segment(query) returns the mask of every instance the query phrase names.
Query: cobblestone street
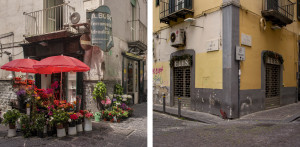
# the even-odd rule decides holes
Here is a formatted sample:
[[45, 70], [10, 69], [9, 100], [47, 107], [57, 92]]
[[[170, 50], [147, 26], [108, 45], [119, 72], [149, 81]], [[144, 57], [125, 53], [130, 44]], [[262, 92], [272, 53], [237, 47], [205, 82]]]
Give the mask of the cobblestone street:
[[0, 125], [0, 146], [6, 147], [15, 146], [13, 147], [20, 146], [24, 147], [29, 146], [84, 146], [88, 147], [95, 146], [138, 146], [147, 147], [147, 103], [143, 103], [139, 104], [133, 106], [134, 110], [134, 116], [120, 123], [115, 123], [105, 122], [101, 121], [100, 123], [93, 123], [93, 131], [89, 132], [80, 133], [75, 136], [68, 136], [61, 138], [54, 137], [38, 138], [39, 137], [23, 138], [22, 133], [18, 133], [17, 137], [9, 138], [6, 137], [7, 133], [7, 127]]
[[156, 112], [153, 112], [153, 125], [154, 130], [153, 135], [153, 144], [155, 147], [166, 146], [234, 146], [300, 146], [300, 121], [294, 121], [290, 123], [284, 123], [273, 122], [264, 123], [266, 122], [241, 121], [237, 120], [231, 121], [225, 121], [219, 124], [207, 124], [194, 121], [186, 120]]

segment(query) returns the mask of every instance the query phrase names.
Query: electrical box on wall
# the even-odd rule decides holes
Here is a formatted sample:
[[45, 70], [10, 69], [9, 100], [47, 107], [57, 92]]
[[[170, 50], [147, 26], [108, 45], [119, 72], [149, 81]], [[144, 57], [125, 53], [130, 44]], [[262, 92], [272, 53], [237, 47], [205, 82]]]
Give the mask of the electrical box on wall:
[[177, 30], [172, 32], [170, 36], [171, 40], [171, 46], [178, 48], [179, 47], [185, 46], [185, 31], [182, 29], [177, 29]]

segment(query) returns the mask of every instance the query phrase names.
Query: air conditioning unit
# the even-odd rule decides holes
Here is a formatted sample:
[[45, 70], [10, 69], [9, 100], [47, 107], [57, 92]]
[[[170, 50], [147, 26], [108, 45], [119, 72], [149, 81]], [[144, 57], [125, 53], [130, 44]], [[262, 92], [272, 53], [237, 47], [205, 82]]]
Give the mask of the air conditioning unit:
[[178, 29], [171, 33], [170, 37], [171, 41], [171, 46], [178, 48], [178, 47], [185, 46], [185, 33], [184, 29]]
[[178, 11], [184, 8], [184, 0], [176, 0], [176, 11]]

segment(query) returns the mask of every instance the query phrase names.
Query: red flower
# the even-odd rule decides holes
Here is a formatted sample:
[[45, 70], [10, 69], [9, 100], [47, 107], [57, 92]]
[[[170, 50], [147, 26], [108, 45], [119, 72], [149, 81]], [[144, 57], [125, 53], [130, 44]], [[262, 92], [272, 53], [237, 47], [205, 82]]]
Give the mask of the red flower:
[[111, 115], [111, 113], [108, 114]]

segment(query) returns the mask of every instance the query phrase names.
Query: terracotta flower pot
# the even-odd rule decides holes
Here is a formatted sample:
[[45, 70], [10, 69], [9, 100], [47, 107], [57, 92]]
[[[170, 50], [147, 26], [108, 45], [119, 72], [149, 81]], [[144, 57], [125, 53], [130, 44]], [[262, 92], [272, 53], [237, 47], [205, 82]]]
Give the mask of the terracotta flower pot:
[[120, 123], [121, 121], [122, 120], [118, 119], [117, 122]]
[[114, 121], [114, 119], [111, 119], [110, 122], [113, 123]]
[[107, 118], [102, 119], [105, 121], [107, 121]]

